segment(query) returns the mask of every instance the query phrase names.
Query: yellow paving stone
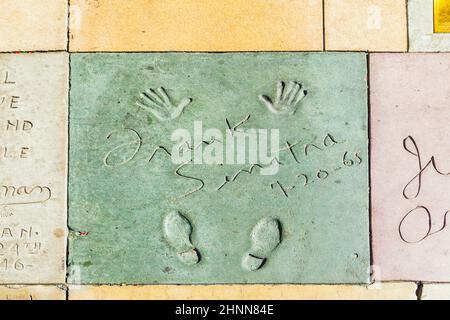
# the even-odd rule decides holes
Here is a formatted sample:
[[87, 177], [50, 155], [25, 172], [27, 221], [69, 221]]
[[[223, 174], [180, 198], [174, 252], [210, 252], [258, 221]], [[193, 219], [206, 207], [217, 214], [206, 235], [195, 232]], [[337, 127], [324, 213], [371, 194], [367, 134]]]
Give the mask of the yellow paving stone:
[[323, 50], [323, 37], [322, 0], [232, 0], [222, 1], [200, 0], [135, 0], [131, 1], [117, 0], [71, 0], [70, 27], [70, 51], [258, 51], [262, 50], [269, 51], [312, 51]]
[[108, 300], [112, 299], [125, 300], [212, 300], [216, 299], [233, 300], [281, 300], [324, 299], [328, 300], [349, 299], [355, 300], [362, 299], [391, 299], [412, 300], [416, 299], [415, 292], [417, 286], [413, 283], [385, 283], [368, 286], [346, 285], [195, 285], [191, 286], [161, 285], [133, 286], [69, 286], [69, 300]]
[[57, 0], [0, 0], [0, 51], [4, 52], [15, 51], [59, 50], [65, 50], [67, 46], [67, 16], [68, 12], [67, 5], [67, 1]]
[[425, 284], [422, 291], [421, 300], [450, 300], [450, 284]]
[[434, 29], [436, 33], [450, 33], [450, 1], [448, 0], [434, 0]]
[[406, 0], [325, 0], [325, 49], [339, 51], [343, 50], [356, 51], [407, 51], [407, 27], [406, 4]]
[[50, 286], [34, 285], [32, 286], [0, 286], [0, 300], [65, 300], [66, 296], [66, 292], [64, 289], [57, 286]]

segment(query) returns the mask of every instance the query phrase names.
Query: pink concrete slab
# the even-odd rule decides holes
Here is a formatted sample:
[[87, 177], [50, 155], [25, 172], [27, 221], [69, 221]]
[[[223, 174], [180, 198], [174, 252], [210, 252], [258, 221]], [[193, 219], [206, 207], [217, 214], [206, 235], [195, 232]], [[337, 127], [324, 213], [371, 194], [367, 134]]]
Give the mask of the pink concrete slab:
[[372, 209], [373, 249], [375, 278], [379, 280], [405, 280], [450, 281], [450, 223], [446, 224], [446, 213], [450, 207], [450, 54], [370, 54], [371, 117], [372, 195]]

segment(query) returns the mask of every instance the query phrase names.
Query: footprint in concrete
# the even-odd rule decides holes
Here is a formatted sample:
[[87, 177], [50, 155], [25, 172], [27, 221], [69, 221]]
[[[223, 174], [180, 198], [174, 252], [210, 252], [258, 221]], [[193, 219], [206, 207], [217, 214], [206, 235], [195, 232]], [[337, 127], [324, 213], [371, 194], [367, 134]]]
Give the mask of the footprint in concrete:
[[186, 265], [192, 265], [196, 264], [200, 261], [200, 257], [198, 252], [191, 242], [190, 238], [192, 233], [192, 226], [189, 220], [183, 215], [176, 211], [172, 211], [166, 215], [163, 222], [164, 234], [166, 239], [172, 248], [176, 250], [178, 258]]
[[243, 259], [242, 266], [249, 271], [255, 271], [261, 268], [264, 264], [271, 253], [271, 252], [275, 250], [281, 241], [281, 228], [279, 220], [271, 217], [265, 217], [257, 223], [252, 232], [251, 235], [252, 246]]

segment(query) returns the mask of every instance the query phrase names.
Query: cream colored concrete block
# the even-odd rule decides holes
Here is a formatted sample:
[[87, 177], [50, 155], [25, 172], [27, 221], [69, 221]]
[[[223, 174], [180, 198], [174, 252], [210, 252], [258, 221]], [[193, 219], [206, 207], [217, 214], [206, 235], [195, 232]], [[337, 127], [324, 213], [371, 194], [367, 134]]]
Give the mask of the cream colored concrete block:
[[450, 33], [435, 33], [434, 26], [434, 19], [433, 0], [408, 0], [409, 37], [410, 51], [415, 52], [438, 52], [442, 51], [446, 52], [450, 52]]
[[450, 300], [450, 284], [425, 284], [422, 291], [421, 300]]
[[348, 285], [202, 285], [184, 286], [169, 285], [125, 286], [69, 286], [69, 300], [189, 300], [306, 300], [313, 300], [317, 299], [334, 300], [347, 299], [354, 300], [377, 299], [386, 300], [393, 299], [412, 300], [416, 299], [415, 292], [417, 286], [413, 283], [386, 283], [368, 286]]
[[49, 50], [65, 50], [67, 46], [67, 30], [68, 6], [67, 1], [59, 0], [0, 0], [0, 12], [1, 16], [0, 23], [0, 51], [26, 51]]
[[34, 285], [32, 286], [0, 286], [0, 300], [66, 300], [66, 292], [64, 288], [56, 286], [50, 286]]
[[232, 0], [222, 1], [200, 0], [135, 0], [131, 1], [117, 0], [71, 0], [70, 51], [259, 51], [322, 50], [323, 42], [322, 0]]
[[406, 1], [404, 0], [325, 0], [325, 46], [326, 50], [348, 51], [407, 51], [407, 34]]
[[68, 85], [68, 53], [36, 53], [32, 54], [0, 54], [0, 283], [25, 284], [63, 283], [65, 279], [66, 241], [66, 188]]

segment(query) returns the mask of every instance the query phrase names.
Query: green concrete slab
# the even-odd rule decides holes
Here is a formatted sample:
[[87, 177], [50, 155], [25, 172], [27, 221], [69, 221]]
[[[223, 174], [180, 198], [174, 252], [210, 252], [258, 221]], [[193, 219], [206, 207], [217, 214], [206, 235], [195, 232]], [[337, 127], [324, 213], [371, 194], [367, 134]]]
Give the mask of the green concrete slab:
[[[361, 53], [161, 54], [75, 54], [71, 56], [69, 204], [69, 283], [137, 284], [148, 283], [363, 283], [368, 281], [369, 262], [368, 165], [366, 55]], [[191, 133], [192, 141], [172, 139], [174, 133]], [[245, 146], [247, 157], [237, 158], [237, 145]], [[231, 149], [231, 143], [247, 135], [247, 144], [235, 143], [236, 150]]]

